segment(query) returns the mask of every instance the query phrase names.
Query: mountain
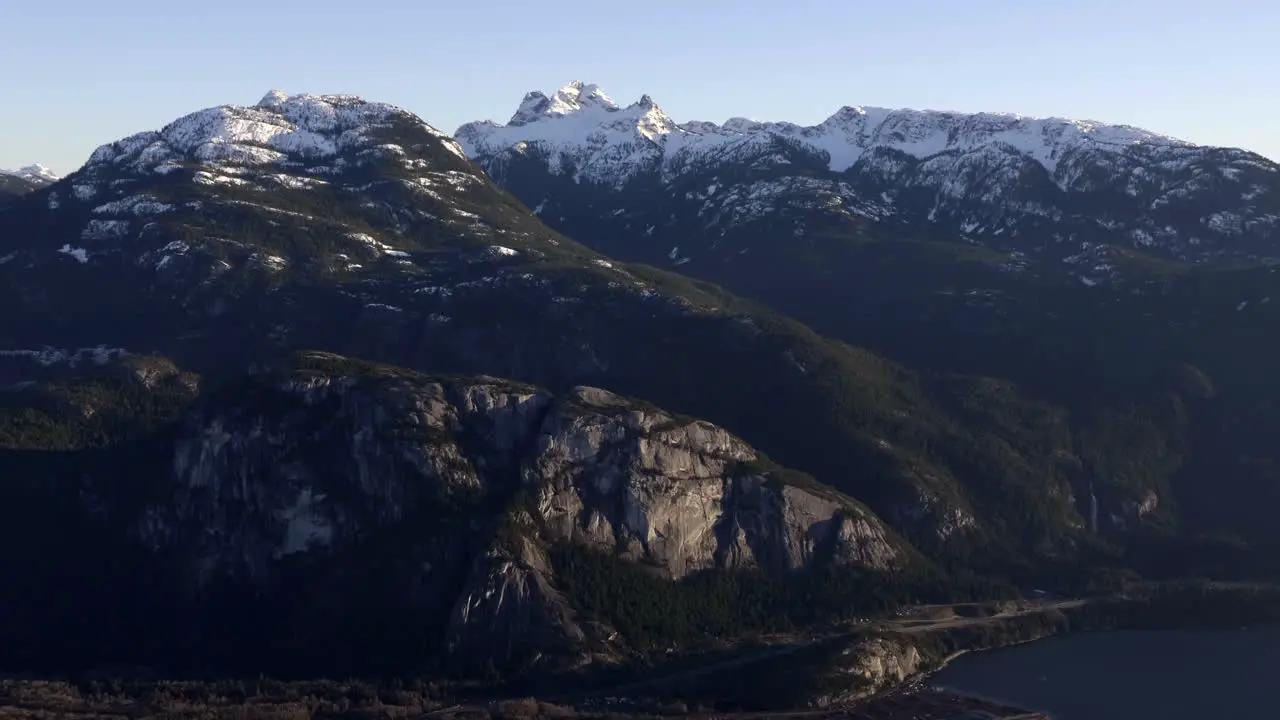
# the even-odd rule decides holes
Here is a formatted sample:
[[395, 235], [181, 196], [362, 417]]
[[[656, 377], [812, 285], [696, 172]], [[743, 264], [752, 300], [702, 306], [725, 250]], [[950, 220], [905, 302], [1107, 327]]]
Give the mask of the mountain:
[[[788, 244], [805, 244], [837, 230], [862, 233], [875, 229], [979, 246], [1007, 256], [1012, 270], [1031, 263], [1093, 283], [1107, 280], [1129, 253], [1195, 263], [1231, 258], [1275, 258], [1280, 232], [1280, 165], [1240, 149], [1203, 147], [1135, 128], [1095, 122], [989, 113], [969, 114], [845, 106], [814, 127], [734, 118], [723, 123], [673, 121], [648, 95], [623, 108], [596, 86], [574, 82], [550, 96], [531, 91], [505, 126], [489, 121], [464, 124], [455, 134], [471, 157], [555, 226], [574, 236], [617, 235], [615, 243], [642, 246], [646, 258], [707, 265], [732, 262], [738, 254], [764, 249], [749, 240], [753, 229], [786, 236]], [[683, 243], [665, 244], [655, 238], [681, 238]]]
[[32, 190], [42, 187], [57, 181], [59, 177], [49, 169], [38, 164], [34, 164], [15, 171], [0, 170], [0, 204]]
[[6, 170], [0, 169], [0, 175], [22, 178], [39, 185], [46, 185], [54, 183], [62, 177], [43, 165], [37, 163], [14, 170]]
[[[1136, 353], [1113, 366], [1088, 365], [1054, 396], [1010, 373], [967, 374], [923, 361], [905, 364], [831, 337], [710, 283], [608, 258], [551, 229], [465, 155], [463, 146], [407, 111], [358, 97], [269, 94], [254, 106], [213, 107], [99, 148], [79, 171], [0, 208], [0, 458], [6, 576], [26, 581], [1, 614], [7, 667], [170, 662], [195, 671], [395, 672], [429, 660], [447, 667], [566, 667], [805, 627], [907, 601], [996, 596], [1012, 583], [1075, 590], [1129, 571], [1255, 576], [1269, 555], [1273, 409], [1255, 387], [1279, 358], [1260, 331], [1272, 318], [1270, 268], [1239, 270], [1230, 283], [1195, 273], [1116, 306], [1112, 288], [1069, 283], [1007, 322], [971, 296], [943, 298], [944, 315], [889, 317], [902, 337], [988, 369], [1000, 362], [1047, 377], [1054, 364], [1028, 362], [1050, 348], [1061, 365], [1104, 350]], [[573, 117], [608, 100], [585, 86], [572, 100], [531, 97], [527, 112]], [[1103, 317], [1096, 346], [1044, 324], [1046, 308], [1074, 308], [1068, 322]], [[973, 350], [946, 341], [980, 331], [993, 341]], [[1201, 541], [1201, 534], [1225, 527], [1239, 536]], [[913, 303], [928, 275], [910, 273]], [[1222, 343], [1201, 343], [1205, 326]]]

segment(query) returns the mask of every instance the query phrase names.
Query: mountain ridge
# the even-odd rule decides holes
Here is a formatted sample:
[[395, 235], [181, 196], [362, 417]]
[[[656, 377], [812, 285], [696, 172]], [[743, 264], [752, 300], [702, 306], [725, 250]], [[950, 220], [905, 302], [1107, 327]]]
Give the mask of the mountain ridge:
[[[1190, 262], [1274, 257], [1280, 234], [1280, 165], [1247, 150], [1197, 145], [1129, 126], [1009, 114], [844, 108], [814, 126], [732, 119], [721, 125], [706, 122], [676, 123], [649, 99], [621, 108], [596, 86], [577, 83], [558, 90], [555, 101], [519, 109], [513, 123], [476, 122], [462, 125], [454, 134], [472, 158], [541, 213], [560, 213], [559, 204], [587, 199], [613, 207], [591, 209], [598, 215], [630, 215], [633, 233], [696, 231], [721, 234], [770, 214], [806, 213], [814, 202], [824, 216], [855, 216], [897, 234], [916, 233], [980, 245], [1034, 259], [1048, 256], [1056, 273], [1082, 258], [1097, 270], [1077, 272], [1081, 282], [1101, 282], [1113, 275], [1111, 247]], [[652, 217], [638, 213], [624, 197], [643, 188], [650, 194], [665, 193]], [[574, 103], [586, 87], [597, 100], [584, 105]], [[537, 194], [538, 183], [550, 185], [547, 192]], [[614, 222], [612, 232], [628, 231]]]
[[[1193, 148], [1205, 146], [1129, 125], [1058, 117], [1040, 117], [1008, 112], [969, 112], [866, 106], [843, 106], [820, 122], [808, 126], [786, 121], [761, 121], [735, 116], [722, 123], [696, 120], [676, 124], [647, 94], [631, 106], [620, 106], [596, 84], [573, 81], [549, 97], [540, 91], [531, 91], [505, 126], [521, 127], [541, 120], [562, 119], [598, 111], [622, 120], [630, 113], [663, 119], [644, 135], [651, 140], [673, 145], [678, 153], [686, 143], [716, 140], [715, 136], [763, 131], [810, 139], [844, 131], [846, 140], [862, 145], [889, 145], [920, 158], [982, 141], [984, 132], [997, 137], [999, 142], [1024, 146], [1038, 134], [1047, 142], [1074, 140], [1121, 147], [1146, 144]], [[848, 169], [858, 158], [855, 150], [833, 151], [835, 142], [821, 143], [831, 156], [830, 169], [838, 172]], [[940, 143], [935, 137], [913, 148], [910, 136], [919, 136], [926, 120], [942, 126], [950, 136]], [[476, 137], [480, 127], [505, 128], [489, 120], [461, 125], [454, 136]], [[1052, 173], [1056, 148], [1041, 148], [1030, 154]], [[484, 152], [484, 148], [474, 147], [471, 152]]]

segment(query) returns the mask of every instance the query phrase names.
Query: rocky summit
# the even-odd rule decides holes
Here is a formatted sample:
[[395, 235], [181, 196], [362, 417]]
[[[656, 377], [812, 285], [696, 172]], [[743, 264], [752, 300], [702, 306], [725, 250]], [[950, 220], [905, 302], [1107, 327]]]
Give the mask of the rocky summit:
[[[429, 672], [475, 680], [593, 671], [731, 647], [771, 632], [798, 636], [914, 603], [998, 600], [1035, 587], [1078, 596], [1139, 576], [1255, 580], [1275, 571], [1273, 396], [1280, 346], [1268, 339], [1280, 290], [1273, 268], [1275, 167], [1248, 152], [1203, 148], [1131, 128], [1061, 120], [847, 108], [815, 128], [746, 121], [677, 124], [648, 97], [623, 107], [597, 86], [577, 82], [553, 94], [529, 93], [508, 124], [468, 124], [453, 139], [410, 111], [353, 96], [268, 94], [255, 105], [213, 107], [103, 146], [74, 174], [29, 183], [0, 208], [0, 570], [25, 582], [0, 600], [0, 670], [71, 672], [126, 663], [191, 674], [367, 675]], [[852, 659], [848, 672], [901, 680], [919, 663]]]

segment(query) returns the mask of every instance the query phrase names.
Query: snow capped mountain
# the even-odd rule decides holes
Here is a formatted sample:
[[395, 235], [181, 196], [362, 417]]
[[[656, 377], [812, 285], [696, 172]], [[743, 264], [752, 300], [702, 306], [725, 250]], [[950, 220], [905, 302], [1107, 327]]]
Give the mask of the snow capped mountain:
[[533, 144], [555, 155], [550, 167], [556, 173], [575, 167], [576, 177], [585, 177], [598, 182], [621, 183], [660, 161], [673, 135], [680, 137], [683, 133], [680, 127], [646, 95], [630, 106], [622, 107], [595, 85], [576, 81], [556, 91], [550, 98], [538, 91], [528, 93], [506, 126], [487, 121], [464, 125], [455, 135], [471, 157], [487, 156], [509, 148], [524, 148]]
[[[716, 235], [774, 216], [846, 216], [1009, 251], [1040, 253], [1051, 246], [1056, 260], [1081, 253], [1086, 243], [1120, 246], [1196, 263], [1225, 256], [1258, 258], [1280, 256], [1280, 165], [1245, 150], [1206, 147], [1133, 127], [1067, 119], [846, 106], [814, 126], [733, 118], [725, 122], [675, 122], [647, 96], [632, 105], [621, 107], [596, 85], [574, 82], [550, 96], [530, 92], [507, 125], [487, 121], [465, 124], [454, 134], [468, 155], [560, 229], [591, 239], [580, 227], [556, 224], [589, 194], [603, 205], [587, 210], [625, 218], [645, 237], [692, 229], [677, 219], [695, 215], [697, 228]], [[652, 215], [640, 212], [638, 188], [662, 188], [668, 202], [643, 193]]]
[[196, 112], [179, 119], [157, 132], [143, 132], [96, 149], [83, 170], [90, 175], [105, 167], [129, 167], [138, 172], [145, 169], [164, 174], [186, 163], [199, 163], [215, 167], [224, 164], [247, 166], [274, 164], [300, 167], [330, 158], [345, 150], [362, 147], [371, 153], [396, 151], [389, 146], [377, 147], [375, 140], [378, 131], [390, 130], [397, 123], [410, 123], [441, 139], [447, 147], [457, 150], [457, 145], [445, 135], [408, 112], [391, 105], [367, 102], [353, 95], [289, 95], [274, 89], [253, 107], [223, 106]]
[[[12, 219], [26, 229], [13, 235], [1, 269], [28, 269], [49, 264], [102, 267], [124, 264], [179, 287], [242, 275], [283, 275], [302, 267], [352, 277], [414, 274], [410, 252], [430, 230], [437, 236], [468, 237], [485, 247], [501, 232], [479, 227], [476, 194], [488, 181], [451, 138], [403, 109], [346, 95], [289, 95], [273, 90], [254, 106], [220, 106], [185, 115], [157, 131], [142, 132], [97, 148], [85, 165], [35, 203], [24, 203]], [[521, 239], [512, 232], [501, 245], [521, 247]], [[263, 240], [255, 245], [234, 237], [247, 232]], [[265, 226], [269, 231], [255, 234], [250, 228]], [[290, 222], [293, 235], [278, 229]]]
[[582, 111], [588, 108], [600, 108], [606, 111], [615, 111], [619, 109], [616, 103], [596, 85], [587, 85], [578, 80], [556, 92], [551, 98], [538, 91], [528, 93], [508, 124], [515, 125], [527, 124], [542, 117], [563, 116]]
[[0, 169], [0, 175], [5, 175], [22, 179], [40, 185], [47, 185], [57, 181], [61, 177], [45, 166], [38, 164], [32, 164], [16, 170], [6, 170]]
[[43, 165], [33, 164], [17, 170], [0, 170], [0, 204], [4, 204], [17, 198], [52, 184], [61, 178]]

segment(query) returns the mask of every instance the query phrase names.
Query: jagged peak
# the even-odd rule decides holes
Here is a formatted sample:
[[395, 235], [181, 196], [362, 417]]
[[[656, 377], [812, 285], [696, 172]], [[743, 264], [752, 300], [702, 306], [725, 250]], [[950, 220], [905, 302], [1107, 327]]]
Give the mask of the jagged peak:
[[509, 121], [507, 125], [519, 126], [535, 120], [546, 113], [550, 107], [551, 101], [542, 91], [531, 91], [525, 96], [520, 105]]
[[480, 144], [488, 143], [493, 134], [515, 133], [522, 135], [524, 140], [554, 143], [576, 142], [599, 130], [626, 142], [633, 142], [640, 139], [663, 145], [668, 135], [680, 132], [680, 128], [646, 93], [636, 102], [624, 108], [620, 106], [596, 84], [575, 80], [549, 96], [537, 90], [526, 93], [520, 105], [506, 125], [500, 125], [492, 121], [478, 121], [464, 124], [457, 129], [455, 137], [472, 151]]
[[552, 111], [564, 113], [595, 107], [603, 108], [607, 110], [615, 110], [619, 107], [610, 96], [594, 83], [585, 83], [581, 81], [575, 81], [557, 90], [552, 99]]
[[615, 101], [596, 84], [574, 81], [558, 89], [551, 97], [538, 90], [527, 92], [520, 105], [509, 121], [507, 125], [520, 126], [545, 117], [563, 117], [591, 110], [615, 111], [620, 108]]

